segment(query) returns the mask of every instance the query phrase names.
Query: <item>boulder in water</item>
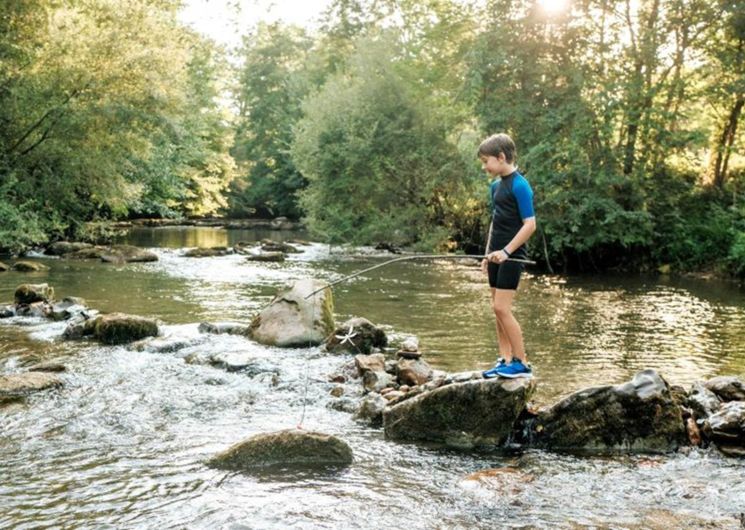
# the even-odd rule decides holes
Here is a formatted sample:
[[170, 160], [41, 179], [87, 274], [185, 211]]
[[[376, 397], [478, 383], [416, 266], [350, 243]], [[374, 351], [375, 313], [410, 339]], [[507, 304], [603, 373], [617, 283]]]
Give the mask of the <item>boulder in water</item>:
[[618, 385], [600, 386], [582, 390], [571, 395], [539, 414], [535, 426], [535, 440], [538, 446], [554, 450], [585, 452], [611, 452], [626, 451], [660, 453], [673, 451], [688, 442], [680, 405], [673, 400], [668, 383], [655, 370], [645, 370], [636, 374], [632, 381]]
[[376, 392], [371, 392], [363, 399], [358, 410], [355, 415], [355, 418], [367, 422], [373, 426], [378, 426], [382, 425], [383, 419], [383, 412], [388, 403], [388, 401], [380, 394]]
[[49, 268], [47, 266], [39, 263], [27, 261], [17, 261], [13, 266], [13, 270], [21, 272], [34, 272], [46, 270]]
[[386, 409], [383, 414], [383, 421], [386, 437], [396, 440], [429, 441], [441, 443], [454, 447], [465, 448], [488, 446], [501, 446], [507, 441], [520, 414], [535, 391], [536, 385], [534, 379], [495, 379], [487, 380], [481, 379], [447, 385], [422, 393]]
[[0, 262], [0, 272], [5, 272], [9, 270], [10, 268], [8, 265], [2, 262]]
[[246, 261], [261, 262], [285, 262], [285, 254], [281, 252], [261, 252], [259, 253], [251, 253], [246, 256]]
[[717, 395], [707, 388], [701, 383], [695, 383], [691, 388], [685, 400], [685, 404], [692, 410], [696, 418], [706, 418], [718, 411], [721, 406], [721, 402]]
[[55, 320], [68, 320], [88, 310], [83, 299], [75, 297], [66, 297], [60, 302], [52, 306], [50, 316]]
[[235, 322], [204, 322], [199, 324], [198, 330], [202, 333], [215, 334], [246, 335], [248, 332], [248, 327], [247, 325]]
[[62, 386], [62, 381], [59, 377], [49, 373], [39, 372], [26, 372], [28, 373], [0, 376], [0, 401], [22, 397], [37, 392], [51, 388]]
[[194, 258], [209, 257], [224, 256], [232, 253], [232, 250], [224, 246], [215, 246], [217, 247], [205, 248], [196, 248], [187, 250], [184, 254], [184, 257], [196, 257]]
[[[320, 345], [334, 328], [333, 309], [333, 299], [331, 291], [326, 283], [310, 279], [297, 281], [290, 289], [279, 294], [251, 323], [249, 333], [251, 338], [263, 344], [284, 347], [299, 347]], [[319, 289], [313, 296], [309, 294]]]
[[16, 307], [16, 315], [21, 316], [45, 318], [49, 317], [52, 313], [52, 306], [46, 302], [36, 302], [29, 304], [21, 304]]
[[714, 441], [721, 450], [726, 454], [731, 454], [734, 456], [745, 456], [745, 401], [730, 401], [722, 405], [720, 410], [708, 418], [704, 423], [704, 431], [708, 438]]
[[738, 378], [733, 376], [720, 376], [711, 379], [705, 382], [704, 386], [719, 397], [723, 401], [745, 401], [745, 382]]
[[149, 262], [158, 261], [157, 255], [144, 249], [130, 245], [114, 245], [101, 254], [101, 261], [109, 263], [121, 263], [144, 262]]
[[16, 304], [31, 304], [37, 302], [49, 302], [53, 300], [54, 296], [54, 289], [44, 282], [43, 284], [23, 284], [16, 288], [14, 298]]
[[318, 466], [345, 466], [351, 464], [354, 455], [348, 444], [333, 435], [295, 429], [255, 435], [234, 445], [210, 459], [207, 463], [210, 467], [239, 471], [259, 467], [278, 465], [309, 467]]
[[0, 318], [7, 318], [15, 316], [15, 310], [14, 306], [6, 305], [4, 306], [0, 306]]
[[104, 344], [123, 344], [135, 341], [151, 336], [156, 336], [158, 333], [158, 325], [154, 320], [134, 315], [130, 315], [119, 313], [111, 313], [113, 314], [102, 315], [91, 321], [86, 321], [84, 326], [83, 335], [90, 334], [91, 329], [94, 337]]
[[395, 378], [390, 374], [384, 371], [374, 371], [370, 370], [365, 372], [363, 376], [363, 386], [366, 391], [371, 392], [379, 392], [385, 388], [392, 386], [395, 382]]
[[67, 259], [101, 259], [102, 255], [106, 252], [106, 248], [99, 246], [88, 246], [80, 249], [76, 251], [73, 251], [62, 256]]
[[279, 242], [268, 240], [262, 240], [261, 245], [261, 250], [265, 252], [297, 253], [301, 253], [302, 251], [291, 245], [286, 243]]
[[60, 256], [68, 254], [93, 247], [93, 245], [89, 243], [62, 241], [54, 242], [45, 250], [45, 254]]
[[376, 348], [384, 348], [387, 344], [387, 337], [384, 331], [365, 318], [357, 317], [348, 320], [342, 324], [332, 333], [328, 336], [325, 346], [328, 351], [334, 353], [343, 353], [343, 352], [363, 354], [369, 354]]

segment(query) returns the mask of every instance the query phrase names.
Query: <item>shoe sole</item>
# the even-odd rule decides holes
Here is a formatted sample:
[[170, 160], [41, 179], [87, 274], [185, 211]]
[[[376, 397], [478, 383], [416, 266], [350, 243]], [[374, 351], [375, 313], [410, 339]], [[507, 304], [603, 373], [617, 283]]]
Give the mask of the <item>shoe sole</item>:
[[511, 379], [518, 378], [529, 378], [533, 377], [533, 373], [521, 373], [519, 374], [499, 374], [499, 377], [507, 378]]

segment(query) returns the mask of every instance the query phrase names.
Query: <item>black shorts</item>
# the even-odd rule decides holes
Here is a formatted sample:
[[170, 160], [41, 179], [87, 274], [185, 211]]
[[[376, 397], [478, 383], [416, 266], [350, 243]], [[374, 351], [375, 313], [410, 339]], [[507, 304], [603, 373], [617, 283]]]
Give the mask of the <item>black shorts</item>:
[[510, 261], [506, 261], [501, 264], [490, 262], [488, 264], [488, 272], [489, 284], [491, 288], [516, 290], [518, 286], [520, 278], [524, 265], [520, 263]]

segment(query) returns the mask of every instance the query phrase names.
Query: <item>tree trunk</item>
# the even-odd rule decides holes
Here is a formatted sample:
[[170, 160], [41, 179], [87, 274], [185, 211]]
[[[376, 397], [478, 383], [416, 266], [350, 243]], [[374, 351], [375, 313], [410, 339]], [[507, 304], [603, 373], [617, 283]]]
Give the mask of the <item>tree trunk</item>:
[[745, 95], [741, 94], [737, 96], [734, 104], [731, 109], [726, 122], [719, 136], [716, 144], [712, 149], [716, 151], [716, 155], [710, 167], [709, 172], [711, 183], [715, 188], [722, 189], [725, 183], [730, 153], [735, 142], [738, 122], [745, 102]]

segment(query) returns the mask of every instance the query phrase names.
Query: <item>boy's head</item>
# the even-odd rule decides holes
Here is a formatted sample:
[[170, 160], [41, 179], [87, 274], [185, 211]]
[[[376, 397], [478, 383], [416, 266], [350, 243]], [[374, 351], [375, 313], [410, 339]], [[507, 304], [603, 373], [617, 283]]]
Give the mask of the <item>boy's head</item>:
[[509, 135], [502, 133], [495, 134], [487, 138], [479, 145], [478, 152], [478, 156], [482, 163], [483, 168], [491, 175], [507, 175], [513, 171], [517, 153], [516, 147], [514, 142]]

